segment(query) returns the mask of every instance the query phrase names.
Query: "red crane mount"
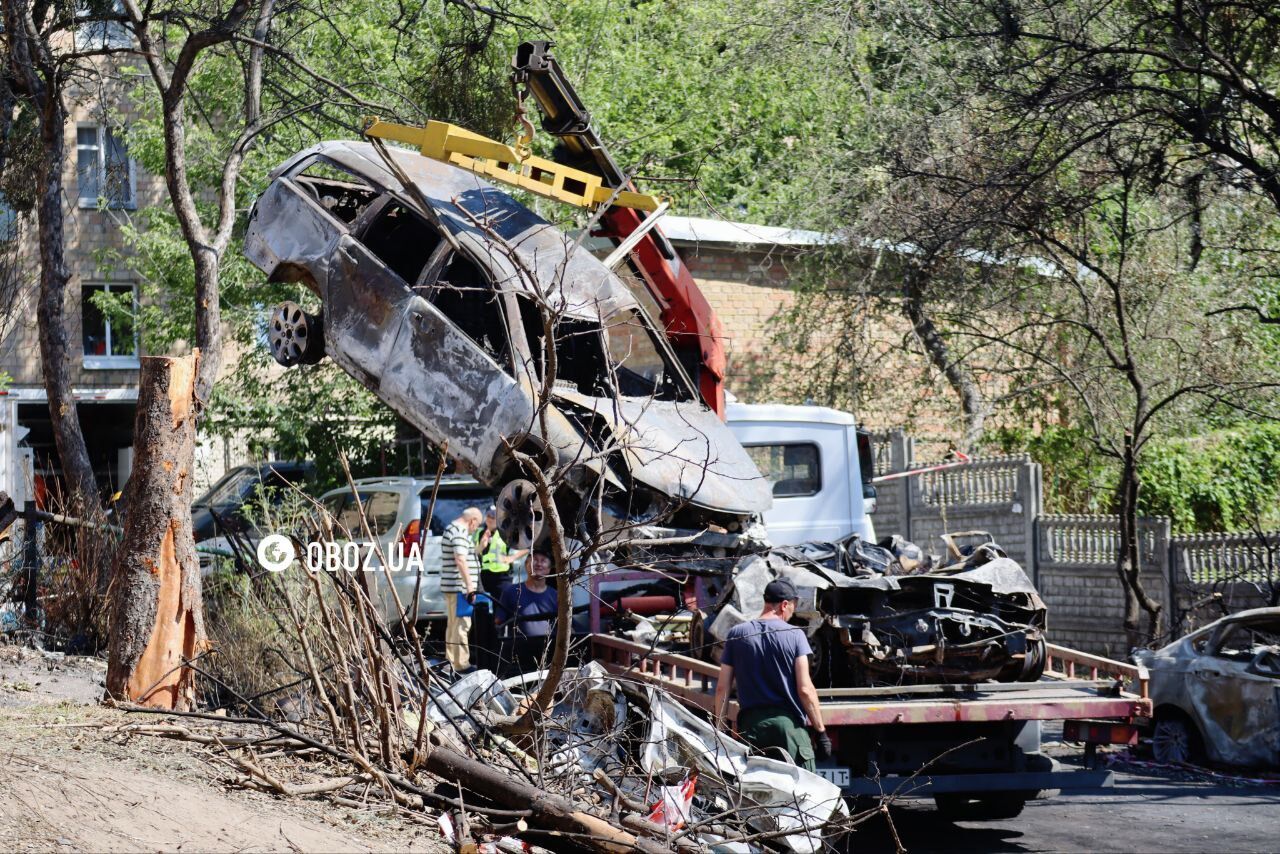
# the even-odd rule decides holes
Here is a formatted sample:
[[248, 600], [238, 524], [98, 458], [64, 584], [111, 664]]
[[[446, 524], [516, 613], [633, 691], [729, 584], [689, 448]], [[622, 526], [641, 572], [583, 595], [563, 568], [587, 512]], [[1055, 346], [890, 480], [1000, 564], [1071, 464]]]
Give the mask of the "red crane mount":
[[[658, 306], [660, 320], [681, 363], [696, 384], [705, 403], [723, 419], [725, 412], [724, 382], [726, 363], [723, 327], [673, 245], [649, 219], [656, 215], [636, 208], [609, 205], [601, 216], [597, 234], [621, 245], [638, 231], [642, 233], [630, 248], [628, 263]], [[551, 157], [555, 162], [601, 176], [604, 188], [634, 190], [631, 180], [618, 166], [592, 126], [591, 117], [552, 54], [550, 41], [522, 42], [513, 61], [512, 82], [532, 95], [543, 115], [541, 128], [560, 141]]]

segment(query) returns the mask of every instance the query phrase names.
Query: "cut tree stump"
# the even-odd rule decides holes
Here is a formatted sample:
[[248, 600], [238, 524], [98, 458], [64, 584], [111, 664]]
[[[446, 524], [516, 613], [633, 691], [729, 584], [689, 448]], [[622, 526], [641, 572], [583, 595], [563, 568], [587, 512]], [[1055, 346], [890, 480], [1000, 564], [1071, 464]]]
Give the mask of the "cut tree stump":
[[189, 710], [195, 704], [195, 671], [187, 664], [206, 648], [199, 566], [192, 533], [191, 510], [196, 421], [194, 385], [200, 351], [188, 357], [142, 357], [134, 436], [134, 466], [124, 494], [124, 537], [114, 563], [111, 629], [106, 692], [109, 697], [158, 708]]

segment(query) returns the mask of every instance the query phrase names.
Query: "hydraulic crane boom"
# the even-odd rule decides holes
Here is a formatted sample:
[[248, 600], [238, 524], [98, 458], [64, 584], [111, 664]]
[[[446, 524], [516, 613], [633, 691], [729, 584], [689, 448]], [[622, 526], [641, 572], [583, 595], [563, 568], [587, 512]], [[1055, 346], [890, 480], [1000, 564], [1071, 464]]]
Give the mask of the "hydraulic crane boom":
[[[659, 318], [678, 357], [696, 383], [704, 402], [723, 419], [725, 413], [724, 380], [726, 365], [723, 327], [676, 251], [657, 226], [651, 226], [630, 252], [631, 264], [660, 308]], [[550, 52], [550, 41], [522, 42], [513, 61], [513, 83], [526, 86], [543, 113], [542, 129], [561, 140], [553, 157], [556, 162], [600, 176], [603, 188], [634, 190], [626, 175], [616, 164], [591, 124], [590, 115]], [[599, 234], [619, 244], [643, 225], [648, 214], [640, 209], [610, 205], [602, 215]]]

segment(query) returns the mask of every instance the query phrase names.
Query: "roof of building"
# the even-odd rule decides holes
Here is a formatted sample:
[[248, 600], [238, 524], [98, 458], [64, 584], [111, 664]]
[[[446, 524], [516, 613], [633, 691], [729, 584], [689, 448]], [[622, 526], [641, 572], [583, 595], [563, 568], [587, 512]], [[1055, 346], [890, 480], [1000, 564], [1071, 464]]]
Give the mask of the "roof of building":
[[833, 234], [811, 230], [786, 228], [703, 218], [668, 215], [661, 218], [660, 227], [669, 240], [692, 243], [744, 245], [793, 246], [809, 246], [826, 245], [838, 242], [838, 237]]

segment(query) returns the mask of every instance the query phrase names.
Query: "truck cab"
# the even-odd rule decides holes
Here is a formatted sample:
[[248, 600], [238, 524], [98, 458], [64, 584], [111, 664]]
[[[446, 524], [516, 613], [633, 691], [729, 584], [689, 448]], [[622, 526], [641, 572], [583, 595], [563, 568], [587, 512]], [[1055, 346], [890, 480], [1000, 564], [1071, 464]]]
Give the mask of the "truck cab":
[[773, 505], [764, 515], [770, 541], [778, 546], [813, 541], [831, 541], [855, 531], [866, 541], [876, 541], [871, 515], [875, 508], [870, 435], [859, 428], [851, 414], [827, 407], [728, 403], [725, 422], [772, 486]]

